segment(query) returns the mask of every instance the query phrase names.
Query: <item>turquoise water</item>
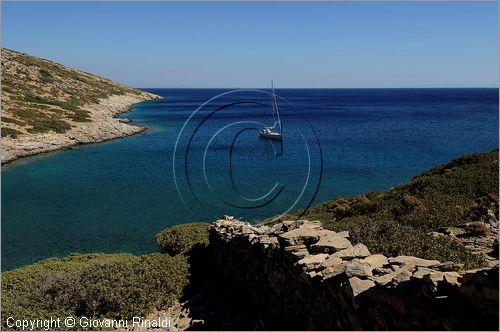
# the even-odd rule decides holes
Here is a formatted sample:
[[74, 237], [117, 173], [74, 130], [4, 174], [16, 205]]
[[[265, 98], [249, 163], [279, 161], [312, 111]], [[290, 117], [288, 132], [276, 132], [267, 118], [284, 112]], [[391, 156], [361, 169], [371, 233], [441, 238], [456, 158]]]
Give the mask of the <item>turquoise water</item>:
[[255, 132], [261, 124], [270, 125], [269, 96], [261, 92], [238, 92], [219, 97], [202, 108], [186, 123], [189, 117], [203, 102], [227, 90], [193, 89], [148, 89], [168, 99], [141, 103], [124, 116], [149, 129], [140, 135], [24, 159], [2, 168], [2, 270], [9, 269], [27, 264], [46, 257], [61, 256], [74, 252], [127, 252], [144, 253], [155, 249], [154, 234], [170, 225], [201, 220], [212, 220], [224, 214], [233, 214], [253, 221], [294, 208], [304, 207], [340, 196], [349, 196], [372, 190], [381, 190], [409, 180], [418, 173], [466, 153], [488, 151], [498, 146], [498, 89], [284, 89], [276, 92], [286, 100], [279, 100], [283, 126], [283, 145], [258, 138]]

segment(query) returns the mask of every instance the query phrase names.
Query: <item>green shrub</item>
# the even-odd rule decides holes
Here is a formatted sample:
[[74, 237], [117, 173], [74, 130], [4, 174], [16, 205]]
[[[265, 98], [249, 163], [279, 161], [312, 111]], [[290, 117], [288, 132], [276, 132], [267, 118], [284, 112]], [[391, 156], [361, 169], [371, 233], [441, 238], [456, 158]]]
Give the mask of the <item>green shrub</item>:
[[70, 111], [77, 111], [80, 104], [77, 98], [71, 98], [70, 100], [66, 101], [57, 100], [30, 94], [29, 93], [24, 95], [24, 97], [20, 99], [21, 101], [40, 104], [56, 106]]
[[88, 111], [78, 108], [73, 110], [72, 111], [72, 115], [71, 113], [70, 117], [73, 121], [80, 122], [89, 122], [91, 121], [90, 117], [90, 113]]
[[173, 304], [180, 296], [188, 281], [188, 267], [187, 258], [182, 255], [174, 257], [158, 253], [141, 256], [136, 256], [129, 254], [76, 254], [61, 258], [47, 259], [25, 267], [2, 273], [2, 327], [6, 328], [6, 318], [13, 317], [27, 319], [32, 318], [63, 317], [68, 316], [125, 319], [132, 316], [143, 316], [149, 314], [153, 308], [162, 309]]
[[11, 118], [4, 116], [2, 116], [1, 119], [2, 122], [7, 123], [11, 123], [16, 124], [21, 126], [25, 124], [24, 122], [16, 119]]
[[77, 98], [71, 98], [67, 101], [62, 101], [34, 95], [27, 93], [22, 98], [18, 98], [19, 101], [30, 103], [34, 103], [38, 104], [36, 108], [51, 106], [55, 106], [60, 108], [68, 112], [69, 118], [77, 122], [89, 122], [91, 121], [89, 112], [80, 108], [80, 107], [87, 103]]
[[416, 177], [408, 184], [397, 186], [385, 192], [374, 192], [347, 199], [341, 198], [315, 206], [305, 211], [296, 211], [281, 219], [299, 217], [314, 220], [321, 220], [325, 228], [340, 231], [349, 230], [353, 242], [365, 243], [372, 252], [385, 254], [389, 256], [410, 255], [445, 261], [449, 260], [464, 264], [466, 268], [475, 268], [483, 266], [487, 263], [482, 256], [473, 253], [449, 239], [433, 237], [427, 234], [441, 227], [454, 226], [470, 221], [483, 220], [488, 210], [494, 211], [498, 219], [498, 156], [498, 149], [488, 153], [467, 155], [430, 170]]
[[1, 130], [1, 137], [5, 137], [9, 136], [13, 138], [17, 138], [18, 136], [22, 134], [20, 131], [10, 128], [6, 127], [2, 127]]
[[71, 129], [71, 127], [68, 123], [64, 121], [59, 119], [56, 115], [51, 115], [44, 113], [39, 110], [30, 108], [18, 108], [13, 111], [14, 115], [32, 128], [26, 130], [31, 133], [46, 133], [52, 131], [59, 133], [63, 133]]
[[40, 80], [41, 82], [47, 84], [47, 83], [51, 83], [54, 81], [53, 77], [48, 70], [41, 68], [43, 69], [39, 69], [40, 77], [41, 77]]
[[52, 131], [58, 133], [63, 133], [71, 129], [71, 126], [66, 122], [61, 120], [53, 119], [44, 119], [42, 118], [35, 122], [31, 122], [32, 128], [27, 129], [28, 132], [33, 133], [46, 133]]
[[209, 241], [209, 223], [191, 223], [189, 224], [176, 225], [166, 229], [156, 235], [156, 242], [161, 248], [162, 252], [165, 252], [171, 255], [176, 255], [187, 252], [195, 246], [195, 245], [204, 246], [208, 245]]

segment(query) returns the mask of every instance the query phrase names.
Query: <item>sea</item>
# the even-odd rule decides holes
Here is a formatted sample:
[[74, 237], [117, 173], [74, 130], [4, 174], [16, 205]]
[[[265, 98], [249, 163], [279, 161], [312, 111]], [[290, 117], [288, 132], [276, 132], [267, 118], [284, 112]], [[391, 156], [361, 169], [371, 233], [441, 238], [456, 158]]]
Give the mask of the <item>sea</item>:
[[[156, 233], [173, 225], [202, 221], [214, 221], [228, 214], [255, 223], [336, 198], [353, 196], [370, 191], [385, 190], [408, 181], [423, 171], [468, 153], [486, 152], [498, 148], [499, 102], [498, 88], [450, 89], [276, 89], [277, 112], [273, 110], [272, 95], [269, 89], [143, 89], [166, 98], [135, 104], [130, 111], [119, 116], [131, 120], [133, 124], [147, 127], [146, 131], [134, 136], [26, 158], [1, 167], [1, 266], [3, 271], [23, 266], [48, 257], [61, 257], [71, 253], [114, 252], [148, 253], [157, 250], [154, 239]], [[259, 129], [270, 126], [282, 133], [282, 140], [272, 140], [259, 137]]]

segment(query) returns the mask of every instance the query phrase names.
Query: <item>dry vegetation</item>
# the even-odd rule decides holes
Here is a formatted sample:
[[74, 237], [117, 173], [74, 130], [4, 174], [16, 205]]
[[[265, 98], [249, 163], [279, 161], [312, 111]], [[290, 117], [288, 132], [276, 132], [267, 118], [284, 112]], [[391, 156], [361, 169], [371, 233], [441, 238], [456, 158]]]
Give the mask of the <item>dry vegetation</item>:
[[80, 71], [68, 68], [53, 62], [6, 49], [2, 49], [2, 137], [10, 136], [15, 138], [21, 135], [52, 132], [57, 133], [63, 133], [69, 130], [78, 122], [88, 122], [93, 121], [91, 115], [85, 106], [99, 104], [100, 98], [106, 98], [112, 95], [121, 95], [126, 93], [141, 95], [141, 91], [123, 86], [106, 79]]
[[325, 228], [337, 231], [349, 230], [353, 242], [366, 244], [372, 252], [384, 254], [388, 256], [408, 255], [443, 261], [452, 261], [465, 264], [465, 268], [483, 267], [486, 263], [482, 256], [473, 253], [449, 237], [434, 237], [431, 233], [442, 228], [451, 227], [470, 222], [484, 222], [488, 215], [488, 211], [494, 214], [498, 221], [498, 189], [499, 180], [498, 149], [488, 153], [467, 155], [435, 168], [415, 177], [412, 181], [383, 192], [372, 192], [350, 198], [340, 198], [317, 205], [306, 211], [298, 211], [283, 218], [321, 220]]

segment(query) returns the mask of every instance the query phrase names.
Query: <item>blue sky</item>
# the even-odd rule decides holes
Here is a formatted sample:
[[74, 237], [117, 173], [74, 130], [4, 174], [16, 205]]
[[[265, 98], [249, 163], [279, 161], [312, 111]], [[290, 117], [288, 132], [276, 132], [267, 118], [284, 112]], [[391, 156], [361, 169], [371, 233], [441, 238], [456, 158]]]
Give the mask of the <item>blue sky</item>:
[[115, 2], [31, 3], [2, 1], [2, 46], [52, 60], [72, 67], [99, 74], [120, 82], [138, 87], [266, 87], [273, 78], [279, 87], [325, 87], [338, 88], [361, 87], [498, 87], [498, 2], [481, 3], [447, 2], [398, 3], [394, 2], [368, 3], [319, 2], [313, 3], [233, 3]]

